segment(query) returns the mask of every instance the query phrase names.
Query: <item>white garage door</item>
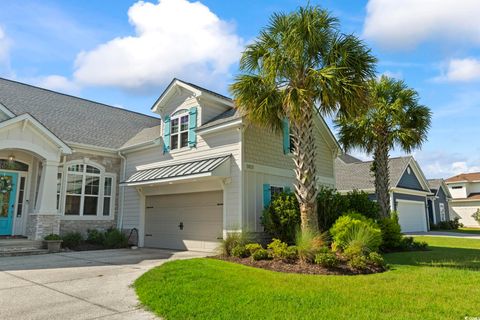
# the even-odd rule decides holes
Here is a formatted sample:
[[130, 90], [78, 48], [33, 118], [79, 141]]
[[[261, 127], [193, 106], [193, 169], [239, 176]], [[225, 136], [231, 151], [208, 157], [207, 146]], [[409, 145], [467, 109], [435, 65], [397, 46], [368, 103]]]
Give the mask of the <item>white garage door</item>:
[[402, 232], [412, 232], [427, 231], [426, 217], [425, 212], [425, 202], [410, 202], [398, 200], [397, 210], [400, 224]]
[[223, 228], [223, 191], [215, 191], [213, 192], [206, 192], [170, 195], [154, 196], [148, 196], [146, 199], [145, 222], [145, 246], [150, 247], [165, 248], [183, 250], [212, 251], [218, 247], [219, 242], [218, 238], [222, 236]]

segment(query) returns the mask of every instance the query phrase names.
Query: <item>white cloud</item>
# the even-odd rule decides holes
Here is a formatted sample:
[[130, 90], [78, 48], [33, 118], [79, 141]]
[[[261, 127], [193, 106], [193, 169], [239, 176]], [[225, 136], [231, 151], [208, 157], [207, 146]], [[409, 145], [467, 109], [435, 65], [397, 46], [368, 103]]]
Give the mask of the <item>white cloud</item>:
[[391, 78], [399, 79], [399, 80], [403, 79], [403, 73], [400, 71], [390, 71], [388, 70], [384, 72], [380, 75], [382, 76], [384, 75]]
[[461, 82], [475, 81], [480, 79], [480, 60], [473, 58], [465, 58], [463, 59], [453, 59], [449, 61], [442, 75], [433, 79], [436, 81]]
[[451, 153], [443, 151], [422, 151], [415, 155], [418, 162], [419, 162], [422, 169], [427, 178], [447, 178], [461, 173], [476, 172], [480, 171], [480, 158], [473, 156], [471, 157], [456, 153]]
[[70, 94], [78, 94], [80, 90], [79, 85], [74, 82], [63, 76], [57, 75], [51, 75], [40, 78], [34, 79], [33, 82], [38, 86], [52, 90]]
[[382, 46], [394, 49], [406, 49], [415, 47], [419, 43], [428, 39], [436, 38], [442, 41], [465, 41], [480, 44], [480, 30], [478, 26], [478, 18], [480, 14], [480, 1], [476, 0], [405, 0], [401, 1], [387, 0], [369, 0], [367, 7], [367, 14], [364, 24], [364, 36], [377, 42]]
[[82, 85], [92, 85], [113, 86], [131, 90], [135, 90], [164, 84], [174, 77], [184, 77], [191, 81], [197, 81], [204, 83], [212, 79], [226, 77], [231, 66], [238, 61], [241, 52], [243, 48], [243, 40], [235, 34], [232, 24], [222, 20], [217, 16], [206, 6], [199, 2], [191, 2], [184, 0], [160, 0], [156, 4], [140, 1], [131, 6], [128, 13], [130, 23], [135, 29], [135, 35], [115, 38], [101, 45], [90, 51], [83, 51], [76, 57], [74, 79]]

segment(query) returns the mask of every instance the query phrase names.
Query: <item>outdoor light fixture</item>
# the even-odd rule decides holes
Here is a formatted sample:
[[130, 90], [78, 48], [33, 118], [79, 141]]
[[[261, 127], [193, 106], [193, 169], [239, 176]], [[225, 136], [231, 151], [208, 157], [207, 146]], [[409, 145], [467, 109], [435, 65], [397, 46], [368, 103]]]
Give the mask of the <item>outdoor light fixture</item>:
[[10, 162], [14, 162], [15, 160], [15, 156], [12, 154], [8, 156], [9, 163]]

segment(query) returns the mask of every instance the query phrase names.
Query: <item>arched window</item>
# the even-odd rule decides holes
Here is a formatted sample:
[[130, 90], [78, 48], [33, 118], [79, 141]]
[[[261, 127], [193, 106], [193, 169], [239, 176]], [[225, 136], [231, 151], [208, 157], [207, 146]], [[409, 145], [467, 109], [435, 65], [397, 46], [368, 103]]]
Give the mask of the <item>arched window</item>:
[[115, 175], [111, 174], [105, 173], [103, 169], [93, 164], [87, 163], [75, 163], [67, 166], [66, 173], [65, 201], [64, 214], [68, 216], [107, 217], [112, 215], [114, 191], [114, 183]]

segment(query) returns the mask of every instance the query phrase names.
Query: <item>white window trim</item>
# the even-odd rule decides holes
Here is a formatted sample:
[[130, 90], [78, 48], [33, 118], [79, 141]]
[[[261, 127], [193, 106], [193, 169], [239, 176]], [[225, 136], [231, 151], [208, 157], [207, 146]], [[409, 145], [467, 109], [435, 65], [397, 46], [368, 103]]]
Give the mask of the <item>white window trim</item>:
[[[68, 162], [60, 169], [62, 174], [61, 185], [61, 190], [59, 210], [61, 212], [62, 220], [114, 220], [114, 215], [116, 196], [116, 174], [106, 172], [103, 166], [95, 162], [93, 162], [87, 159], [77, 160]], [[80, 207], [79, 215], [65, 215], [65, 209], [67, 193], [67, 181], [69, 172], [68, 167], [77, 164], [84, 164], [84, 171], [82, 174], [82, 189]], [[86, 175], [98, 176], [100, 177], [97, 210], [97, 215], [84, 215], [83, 212], [84, 208], [85, 184]], [[112, 191], [110, 207], [110, 213], [107, 217], [103, 215], [104, 194], [105, 181], [105, 177], [109, 177], [112, 178]], [[87, 164], [100, 170], [100, 174], [85, 173]]]
[[446, 221], [446, 212], [444, 203], [439, 203], [440, 219], [442, 221]]
[[[189, 123], [190, 119], [190, 115], [187, 109], [177, 110], [171, 117], [170, 120], [170, 152], [173, 151], [180, 151], [184, 150], [189, 149], [188, 141]], [[181, 147], [181, 133], [183, 133], [186, 132], [187, 134], [187, 145], [183, 147]], [[186, 116], [187, 118], [187, 129], [183, 131], [181, 129], [181, 118]], [[177, 133], [172, 133], [173, 123], [172, 125], [173, 120], [175, 120], [178, 119], [178, 129]], [[178, 141], [177, 143], [178, 147], [174, 149], [172, 145], [172, 140], [174, 135], [178, 137]]]

